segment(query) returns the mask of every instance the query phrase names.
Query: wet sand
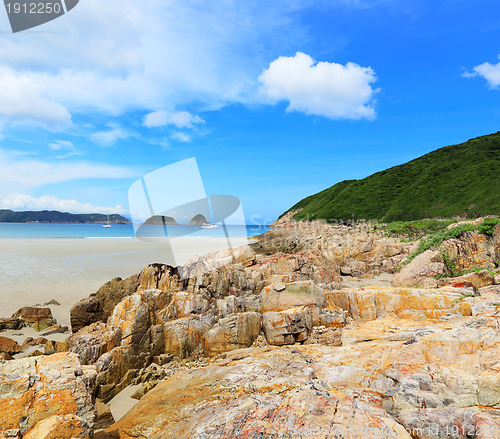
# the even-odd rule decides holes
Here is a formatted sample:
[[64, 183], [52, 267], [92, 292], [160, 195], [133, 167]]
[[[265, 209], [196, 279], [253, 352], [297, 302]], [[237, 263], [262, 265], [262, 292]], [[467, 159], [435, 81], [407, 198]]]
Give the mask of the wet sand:
[[[196, 254], [202, 255], [214, 250], [227, 248], [227, 240], [220, 238], [184, 238], [145, 241], [133, 238], [101, 238], [93, 239], [85, 238], [0, 239], [0, 317], [9, 317], [21, 307], [44, 303], [52, 299], [57, 300], [61, 305], [51, 307], [54, 316], [61, 325], [69, 327], [69, 311], [73, 305], [81, 299], [96, 291], [106, 282], [116, 277], [124, 278], [139, 272], [148, 264], [155, 263], [183, 264]], [[248, 241], [242, 238], [232, 240], [232, 246], [243, 245]], [[168, 248], [169, 240], [174, 250], [175, 260]]]

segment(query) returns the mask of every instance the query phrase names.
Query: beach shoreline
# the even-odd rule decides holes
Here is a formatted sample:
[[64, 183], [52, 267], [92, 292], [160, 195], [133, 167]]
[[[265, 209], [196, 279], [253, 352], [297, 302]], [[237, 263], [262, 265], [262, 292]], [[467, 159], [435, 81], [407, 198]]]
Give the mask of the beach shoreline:
[[[116, 238], [9, 238], [0, 240], [0, 317], [9, 317], [22, 307], [45, 303], [54, 298], [60, 305], [51, 307], [54, 316], [61, 325], [70, 326], [69, 311], [74, 304], [98, 290], [103, 284], [117, 277], [125, 278], [140, 272], [146, 266], [153, 263], [163, 263], [173, 265], [181, 265], [195, 255], [203, 255], [211, 251], [226, 249], [228, 244], [225, 238], [210, 237], [206, 238], [196, 237], [168, 238], [148, 240], [133, 238]], [[249, 243], [246, 238], [231, 238], [231, 244], [235, 247]], [[168, 249], [169, 244], [174, 251]]]

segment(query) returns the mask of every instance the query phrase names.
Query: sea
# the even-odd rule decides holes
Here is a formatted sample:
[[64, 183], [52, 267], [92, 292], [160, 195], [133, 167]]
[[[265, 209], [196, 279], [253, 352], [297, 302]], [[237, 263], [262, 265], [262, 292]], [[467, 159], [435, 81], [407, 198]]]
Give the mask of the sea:
[[136, 231], [132, 224], [113, 224], [108, 228], [103, 227], [102, 224], [67, 224], [45, 223], [0, 223], [0, 238], [108, 238], [161, 237], [177, 238], [188, 237], [252, 237], [265, 233], [269, 228], [264, 225], [234, 225], [220, 226], [216, 229], [204, 229], [198, 226], [175, 225], [171, 226], [143, 225]]

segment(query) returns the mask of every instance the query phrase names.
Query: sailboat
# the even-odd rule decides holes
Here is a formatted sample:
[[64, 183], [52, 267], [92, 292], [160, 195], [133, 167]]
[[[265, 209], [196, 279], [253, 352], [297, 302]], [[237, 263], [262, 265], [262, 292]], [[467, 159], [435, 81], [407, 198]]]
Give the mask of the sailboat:
[[218, 229], [219, 227], [217, 225], [206, 222], [207, 223], [202, 224], [201, 227], [203, 229]]
[[106, 228], [111, 228], [111, 226], [109, 222], [109, 216], [108, 214], [106, 224], [105, 224], [101, 227]]

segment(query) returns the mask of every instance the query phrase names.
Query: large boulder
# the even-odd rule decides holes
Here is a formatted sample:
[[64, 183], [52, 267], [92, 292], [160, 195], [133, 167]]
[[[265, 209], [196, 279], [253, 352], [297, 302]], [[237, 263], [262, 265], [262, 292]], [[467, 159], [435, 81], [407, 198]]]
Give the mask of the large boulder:
[[176, 319], [187, 317], [193, 314], [200, 314], [209, 310], [209, 302], [202, 295], [185, 292], [177, 292], [171, 294], [169, 298], [169, 304], [164, 309], [157, 313], [157, 315], [160, 321], [165, 322]]
[[69, 414], [67, 415], [53, 415], [39, 422], [23, 436], [23, 439], [92, 439], [91, 429], [89, 430], [87, 422], [82, 418], [73, 414]]
[[460, 299], [465, 291], [461, 288], [455, 288], [449, 287], [436, 290], [384, 287], [373, 286], [360, 289], [345, 288], [340, 291], [334, 291], [327, 294], [329, 305], [348, 311], [351, 317], [357, 320], [372, 320], [390, 315], [395, 315], [401, 318], [408, 318], [420, 320], [439, 318], [446, 316], [470, 316], [472, 312], [471, 302]]
[[247, 348], [251, 346], [261, 331], [261, 314], [254, 312], [247, 312], [232, 315], [223, 319], [219, 320], [217, 325], [205, 334], [205, 348], [208, 356], [212, 356], [235, 349]]
[[300, 306], [315, 305], [321, 308], [325, 306], [325, 299], [324, 290], [310, 281], [297, 282], [284, 284], [278, 284], [270, 285], [264, 288], [261, 293], [262, 303], [262, 312], [275, 311], [281, 311]]
[[[303, 281], [310, 282], [330, 288], [338, 287], [342, 282], [339, 266], [335, 255], [322, 252], [316, 253], [286, 254], [280, 254], [261, 260], [256, 264], [248, 269], [248, 274], [259, 275], [267, 282], [262, 286], [278, 283], [290, 283]], [[263, 287], [254, 289], [254, 293], [260, 291]]]
[[96, 386], [96, 396], [107, 403], [116, 395], [129, 385], [136, 376], [139, 370], [151, 363], [152, 359], [151, 354], [146, 350], [141, 350], [134, 346], [119, 346], [101, 355], [95, 365], [97, 369]]
[[307, 340], [312, 330], [312, 322], [311, 311], [309, 307], [300, 307], [278, 312], [267, 312], [263, 314], [263, 327], [266, 338], [269, 344], [279, 346], [293, 344], [297, 342], [302, 342]]
[[426, 251], [417, 256], [399, 272], [394, 277], [391, 283], [392, 286], [401, 287], [437, 287], [437, 282], [436, 277], [445, 274], [445, 265], [441, 251], [437, 250], [426, 250]]
[[21, 320], [23, 326], [28, 326], [32, 327], [37, 331], [42, 331], [53, 325], [58, 322], [53, 318], [52, 313], [50, 308], [46, 307], [23, 307], [14, 314], [11, 318], [17, 318]]
[[171, 355], [179, 359], [183, 359], [188, 357], [198, 350], [204, 349], [204, 335], [215, 325], [215, 320], [207, 316], [192, 316], [168, 322], [164, 324], [162, 333], [164, 345], [164, 353]]
[[104, 285], [95, 293], [88, 298], [82, 300], [73, 306], [70, 312], [72, 331], [77, 332], [82, 328], [98, 321], [105, 321], [112, 313], [115, 306], [124, 298], [134, 293], [137, 289], [140, 283], [140, 275], [134, 275], [124, 280], [118, 277], [108, 282]]
[[10, 338], [6, 337], [0, 336], [0, 353], [4, 353], [12, 355], [19, 353], [21, 350], [21, 346], [14, 340]]
[[438, 286], [453, 285], [459, 283], [468, 282], [472, 284], [477, 288], [481, 288], [486, 286], [493, 285], [495, 282], [494, 277], [489, 270], [482, 270], [480, 271], [468, 273], [464, 275], [456, 277], [439, 279]]
[[454, 239], [450, 239], [442, 243], [441, 247], [455, 264], [457, 269], [462, 270], [473, 269], [479, 267], [487, 268], [491, 269], [495, 267], [495, 261], [497, 261], [500, 255], [500, 225], [495, 226], [495, 233], [493, 237], [489, 237], [485, 235], [474, 232], [465, 232], [460, 238]]
[[73, 306], [70, 312], [70, 319], [72, 331], [77, 332], [81, 329], [95, 322], [104, 320], [104, 313], [101, 302], [94, 296], [92, 296], [87, 298], [83, 299]]
[[[54, 416], [60, 416], [64, 418], [63, 424], [79, 425], [79, 429], [74, 433], [81, 432], [80, 437], [90, 437], [93, 430], [94, 421], [96, 414], [93, 397], [93, 393], [95, 382], [95, 367], [91, 366], [82, 367], [76, 354], [63, 353], [42, 357], [36, 357], [21, 359], [0, 364], [0, 435], [9, 430], [18, 430], [21, 435], [32, 438], [53, 437], [69, 438], [73, 436], [43, 436], [41, 432], [45, 432], [53, 429], [56, 423], [53, 419], [37, 427], [37, 424]], [[29, 433], [33, 428], [37, 428], [33, 434]]]
[[244, 267], [248, 267], [254, 264], [256, 259], [256, 254], [250, 246], [242, 246], [234, 249], [228, 249], [211, 252], [203, 256], [196, 256], [191, 259], [183, 266], [179, 267], [181, 275], [184, 279], [191, 278], [213, 271], [225, 266], [230, 265], [240, 264]]
[[81, 330], [70, 338], [68, 343], [70, 351], [78, 354], [84, 363], [97, 365], [97, 394], [103, 401], [108, 401], [129, 383], [135, 377], [134, 373], [146, 366], [153, 360], [150, 352], [151, 334], [150, 328], [154, 324], [156, 317], [152, 311], [165, 305], [163, 301], [165, 294], [158, 290], [148, 290], [150, 291], [139, 292], [126, 297], [114, 308], [113, 314], [109, 317], [107, 325], [97, 322]]
[[17, 318], [0, 318], [0, 331], [5, 330], [17, 330], [21, 324], [21, 320]]

